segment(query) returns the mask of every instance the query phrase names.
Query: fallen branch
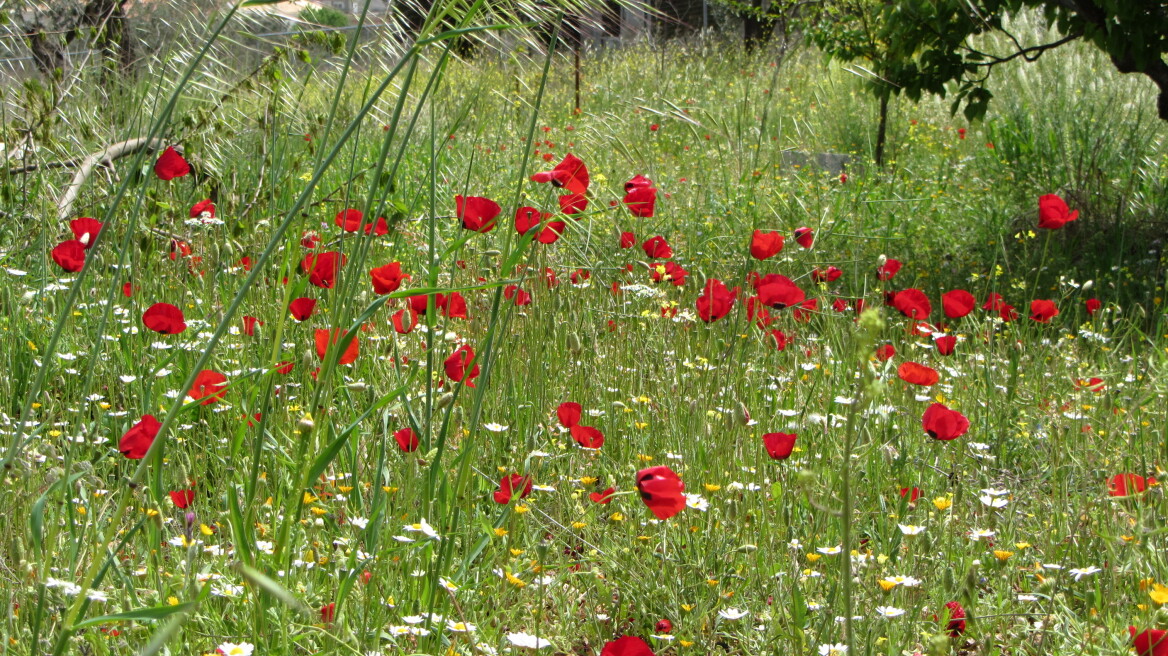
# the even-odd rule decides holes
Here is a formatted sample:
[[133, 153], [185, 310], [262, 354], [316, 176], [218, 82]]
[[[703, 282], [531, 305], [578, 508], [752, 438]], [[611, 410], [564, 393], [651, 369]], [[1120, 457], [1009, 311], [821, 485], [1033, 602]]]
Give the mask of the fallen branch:
[[55, 161], [42, 164], [33, 163], [20, 167], [10, 168], [7, 175], [16, 175], [43, 170], [48, 170], [60, 168], [75, 168], [83, 162], [82, 158], [62, 161]]
[[151, 150], [156, 150], [164, 146], [164, 140], [158, 139], [136, 138], [110, 145], [100, 151], [90, 154], [82, 160], [79, 168], [63, 194], [57, 204], [58, 220], [64, 221], [71, 216], [73, 206], [79, 194], [82, 187], [97, 166], [103, 166], [125, 156], [133, 154], [144, 148]]

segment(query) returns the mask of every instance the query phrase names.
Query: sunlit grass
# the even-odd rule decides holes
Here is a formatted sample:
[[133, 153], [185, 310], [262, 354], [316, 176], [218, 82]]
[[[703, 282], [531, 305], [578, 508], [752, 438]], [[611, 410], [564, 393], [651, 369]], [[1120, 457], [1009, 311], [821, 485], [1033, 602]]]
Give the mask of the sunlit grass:
[[[889, 170], [866, 163], [874, 108], [857, 78], [805, 51], [779, 65], [720, 43], [585, 54], [583, 111], [574, 113], [570, 61], [524, 46], [462, 62], [445, 50], [446, 38], [415, 46], [364, 42], [338, 56], [273, 54], [241, 74], [226, 62], [246, 34], [215, 43], [196, 31], [158, 54], [158, 73], [114, 90], [79, 83], [37, 156], [61, 160], [152, 131], [182, 149], [192, 174], [163, 182], [153, 169], [158, 152], [123, 159], [93, 176], [73, 213], [106, 220], [83, 274], [64, 273], [49, 253], [73, 233], [51, 217], [70, 172], [39, 171], [3, 178], [7, 220], [0, 243], [5, 464], [5, 638], [12, 653], [171, 651], [283, 653], [599, 653], [606, 642], [632, 634], [664, 653], [826, 653], [850, 642], [851, 654], [1122, 653], [1132, 644], [1126, 627], [1159, 627], [1165, 595], [1162, 487], [1121, 499], [1108, 494], [1117, 475], [1163, 478], [1165, 414], [1162, 255], [1139, 229], [1109, 251], [1090, 235], [1115, 221], [1085, 183], [1123, 199], [1122, 215], [1153, 215], [1163, 202], [1162, 131], [1145, 93], [1091, 57], [1062, 65], [1097, 81], [1095, 101], [1060, 88], [1058, 64], [1003, 79], [986, 125], [956, 123], [937, 102], [895, 104]], [[551, 245], [514, 231], [517, 207], [556, 212], [563, 189], [529, 180], [570, 153], [582, 158], [591, 174], [587, 206]], [[750, 273], [786, 275], [819, 306], [768, 310], [774, 323], [749, 315]], [[685, 510], [659, 521], [636, 487], [638, 471], [666, 465], [685, 482]], [[460, 229], [454, 196], [488, 197], [502, 207], [495, 228], [482, 234]], [[968, 418], [968, 432], [952, 440], [929, 439], [921, 415], [938, 402]], [[783, 164], [787, 149], [855, 155], [846, 176]], [[1055, 232], [1036, 228], [1038, 196], [1060, 193], [1082, 216]], [[118, 453], [123, 436], [148, 413], [164, 427], [144, 460]], [[932, 300], [931, 326], [914, 326], [883, 293], [916, 287]], [[696, 299], [716, 279], [740, 291], [725, 316], [707, 324]], [[633, 175], [650, 177], [657, 190], [655, 214], [639, 218], [621, 201]], [[1129, 90], [1133, 106], [1105, 140], [1077, 125], [1083, 110], [1101, 118]], [[176, 335], [151, 331], [141, 317], [156, 302], [176, 306], [187, 326]], [[602, 447], [588, 450], [557, 410], [565, 401], [581, 404], [579, 423], [604, 433]], [[685, 284], [651, 280], [678, 274], [641, 248], [654, 235], [667, 240]], [[968, 317], [946, 319], [940, 294], [966, 288], [977, 301]], [[782, 252], [761, 262], [749, 255], [755, 229], [785, 236]], [[396, 262], [409, 278], [379, 296], [369, 270]], [[27, 121], [18, 92], [6, 89], [5, 140]], [[927, 388], [906, 383], [905, 361], [934, 368], [940, 380]], [[334, 284], [306, 255], [344, 253]], [[772, 432], [797, 435], [788, 459], [768, 456]], [[1060, 313], [1045, 324], [1029, 318], [1033, 299], [1053, 300]], [[995, 292], [1019, 312], [1013, 322], [981, 306]], [[1057, 101], [1042, 134], [1035, 133], [1034, 105]], [[296, 298], [316, 300], [311, 316], [297, 318], [286, 308]], [[351, 207], [363, 216], [347, 233], [334, 218]], [[202, 369], [224, 374], [225, 391], [196, 378]], [[876, 274], [892, 258], [904, 264], [889, 280]], [[939, 353], [941, 335], [957, 338], [952, 356]], [[840, 277], [817, 283], [812, 273], [831, 266]], [[795, 241], [799, 227], [813, 229], [811, 248]], [[215, 216], [188, 211], [210, 197]], [[408, 296], [441, 293], [429, 306]]]

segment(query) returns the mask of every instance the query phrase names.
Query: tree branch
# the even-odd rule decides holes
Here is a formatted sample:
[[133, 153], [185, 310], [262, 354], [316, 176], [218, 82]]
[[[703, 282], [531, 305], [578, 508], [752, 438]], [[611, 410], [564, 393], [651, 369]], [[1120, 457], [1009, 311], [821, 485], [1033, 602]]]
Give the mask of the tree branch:
[[106, 165], [119, 158], [133, 154], [144, 148], [151, 150], [156, 150], [165, 146], [165, 141], [157, 138], [152, 140], [142, 137], [113, 144], [84, 158], [81, 163], [79, 169], [59, 200], [57, 208], [58, 219], [64, 221], [71, 215], [73, 206], [84, 184], [97, 166]]
[[1016, 59], [1020, 57], [1029, 62], [1033, 62], [1037, 60], [1046, 52], [1082, 37], [1082, 33], [1074, 33], [1054, 42], [1020, 49], [1008, 56], [1002, 57], [982, 52], [967, 46], [962, 46], [970, 53], [990, 60], [983, 62], [973, 62], [974, 66], [987, 68]]

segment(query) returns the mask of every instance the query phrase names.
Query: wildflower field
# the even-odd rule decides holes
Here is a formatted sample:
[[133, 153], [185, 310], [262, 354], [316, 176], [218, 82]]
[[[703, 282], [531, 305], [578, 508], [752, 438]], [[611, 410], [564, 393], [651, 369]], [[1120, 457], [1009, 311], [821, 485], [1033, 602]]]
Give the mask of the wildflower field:
[[[153, 52], [150, 73], [122, 83], [83, 69], [62, 99], [33, 82], [3, 88], [6, 171], [0, 174], [0, 440], [3, 469], [0, 568], [3, 652], [15, 654], [764, 654], [877, 655], [1168, 654], [1168, 533], [1162, 468], [1168, 460], [1168, 329], [1162, 304], [1168, 151], [1149, 85], [1113, 72], [1103, 57], [1083, 49], [1000, 74], [987, 120], [967, 125], [940, 100], [896, 101], [889, 121], [889, 163], [869, 161], [876, 112], [863, 78], [805, 46], [780, 55], [700, 41], [583, 53], [578, 111], [572, 54], [518, 40], [462, 58], [450, 44], [475, 28], [422, 35], [417, 42], [341, 41], [337, 54], [247, 40], [227, 11]], [[791, 163], [789, 151], [851, 155], [844, 173]], [[246, 70], [227, 61], [242, 48], [262, 52]], [[95, 153], [91, 167], [47, 166]]]

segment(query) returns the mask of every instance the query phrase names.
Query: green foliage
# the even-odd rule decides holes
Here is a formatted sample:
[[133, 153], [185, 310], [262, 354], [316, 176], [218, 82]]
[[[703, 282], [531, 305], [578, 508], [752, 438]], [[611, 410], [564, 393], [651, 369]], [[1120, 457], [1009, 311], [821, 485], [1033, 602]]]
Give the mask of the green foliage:
[[[809, 13], [810, 32], [815, 42], [832, 56], [848, 61], [862, 59], [874, 64], [881, 83], [874, 87], [877, 94], [900, 93], [916, 101], [924, 94], [952, 97], [951, 112], [963, 108], [967, 120], [984, 118], [992, 94], [985, 84], [994, 66], [1018, 59], [1034, 61], [1046, 52], [1081, 38], [1105, 52], [1120, 73], [1144, 73], [1160, 87], [1159, 116], [1168, 120], [1168, 67], [1162, 58], [1168, 50], [1168, 11], [1162, 4], [1121, 0], [1087, 0], [1071, 3], [1048, 0], [828, 0]], [[1012, 16], [1029, 9], [1040, 12], [1048, 27], [1055, 27], [1062, 37], [1049, 42], [1027, 45], [1006, 32], [1003, 24]], [[976, 46], [977, 37], [996, 32], [1005, 32], [1012, 46], [1005, 52], [983, 51]]]
[[299, 18], [305, 22], [327, 27], [332, 27], [337, 28], [349, 25], [349, 18], [344, 13], [329, 7], [320, 7], [318, 8], [306, 8], [299, 13]]

